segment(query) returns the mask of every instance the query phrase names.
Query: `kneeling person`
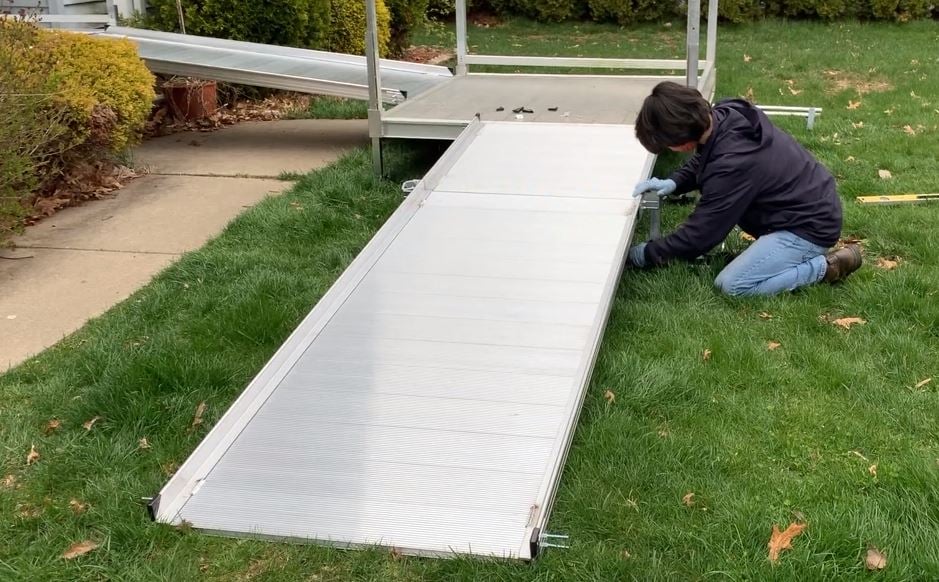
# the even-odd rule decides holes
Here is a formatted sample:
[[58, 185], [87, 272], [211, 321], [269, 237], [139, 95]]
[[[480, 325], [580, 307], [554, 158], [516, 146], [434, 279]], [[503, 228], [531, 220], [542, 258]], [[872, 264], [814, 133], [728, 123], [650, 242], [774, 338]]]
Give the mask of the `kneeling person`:
[[700, 200], [690, 217], [674, 232], [665, 237], [634, 246], [629, 253], [629, 262], [636, 267], [658, 266], [675, 259], [694, 260], [722, 242], [736, 224], [757, 240], [718, 275], [714, 285], [729, 295], [770, 295], [823, 281], [834, 282], [858, 269], [862, 261], [860, 249], [854, 244], [826, 256], [827, 250], [839, 240], [842, 224], [842, 210], [833, 175], [789, 135], [773, 125], [762, 111], [744, 100], [724, 100], [712, 108], [697, 90], [670, 82], [662, 82], [645, 100], [636, 123], [636, 136], [645, 148], [656, 155], [666, 150], [696, 153], [667, 180], [652, 178], [636, 186], [636, 195], [652, 190], [663, 196], [700, 190]]

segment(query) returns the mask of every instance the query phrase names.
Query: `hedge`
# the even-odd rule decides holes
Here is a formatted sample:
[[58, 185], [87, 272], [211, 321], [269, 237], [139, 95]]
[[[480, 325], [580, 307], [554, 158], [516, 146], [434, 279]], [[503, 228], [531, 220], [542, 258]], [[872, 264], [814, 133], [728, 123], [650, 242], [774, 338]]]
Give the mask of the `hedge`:
[[150, 112], [154, 98], [153, 77], [139, 57], [135, 46], [127, 40], [98, 38], [83, 34], [43, 30], [27, 22], [0, 18], [0, 203], [0, 240], [10, 233], [25, 210], [24, 204], [36, 194], [50, 189], [72, 166], [91, 164], [110, 157], [136, 142]]
[[[815, 18], [830, 20], [847, 17], [866, 19], [905, 21], [911, 19], [939, 16], [939, 9], [934, 0], [720, 0], [719, 15], [724, 20], [739, 23], [772, 16]], [[476, 9], [490, 9], [502, 15], [523, 15], [541, 21], [556, 21], [588, 17], [599, 22], [615, 22], [622, 25], [684, 16], [687, 4], [684, 0], [489, 0], [485, 3], [476, 1]], [[452, 15], [453, 0], [432, 0], [428, 13], [431, 17]], [[706, 0], [701, 13], [707, 14]]]
[[[182, 0], [186, 32], [190, 34], [269, 44], [360, 54], [364, 52], [365, 18], [365, 5], [363, 0]], [[146, 25], [162, 30], [176, 32], [180, 30], [176, 0], [149, 0], [150, 12], [146, 21]], [[377, 0], [381, 53], [386, 54], [390, 47], [392, 16], [384, 0]], [[407, 8], [416, 0], [389, 0], [395, 12], [394, 22], [400, 27], [412, 26], [417, 23]], [[406, 38], [410, 29], [395, 30], [396, 38]], [[425, 9], [417, 3], [422, 15]]]

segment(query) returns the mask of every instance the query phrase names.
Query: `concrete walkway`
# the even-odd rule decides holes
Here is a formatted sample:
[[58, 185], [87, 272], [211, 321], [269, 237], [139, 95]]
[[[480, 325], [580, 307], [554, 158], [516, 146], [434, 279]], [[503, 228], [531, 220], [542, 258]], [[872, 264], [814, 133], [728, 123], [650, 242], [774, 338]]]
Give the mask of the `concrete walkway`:
[[150, 140], [135, 151], [134, 165], [152, 172], [130, 183], [113, 197], [67, 209], [33, 226], [15, 240], [16, 250], [0, 252], [0, 296], [0, 373], [50, 346], [133, 293], [182, 254], [198, 248], [221, 231], [236, 215], [269, 195], [278, 193], [292, 184], [275, 179], [284, 172], [303, 173], [329, 164], [350, 149], [367, 143], [367, 127], [365, 121], [302, 120], [242, 124], [211, 133], [186, 133]]

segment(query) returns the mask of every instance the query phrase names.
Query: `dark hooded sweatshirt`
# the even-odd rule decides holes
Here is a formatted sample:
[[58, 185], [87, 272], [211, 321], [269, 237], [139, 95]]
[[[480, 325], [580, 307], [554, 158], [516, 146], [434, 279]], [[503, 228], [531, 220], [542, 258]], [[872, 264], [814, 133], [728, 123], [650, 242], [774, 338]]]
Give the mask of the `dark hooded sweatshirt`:
[[700, 201], [690, 217], [672, 234], [648, 243], [645, 250], [646, 262], [651, 265], [660, 265], [676, 258], [690, 260], [698, 257], [720, 244], [737, 223], [746, 232], [757, 238], [768, 233], [785, 230], [823, 247], [833, 246], [839, 238], [842, 224], [842, 209], [832, 174], [788, 134], [774, 126], [762, 111], [743, 100], [725, 100], [714, 106], [712, 115], [713, 131], [708, 140], [697, 148], [695, 155], [670, 177], [677, 183], [676, 194], [700, 189]]

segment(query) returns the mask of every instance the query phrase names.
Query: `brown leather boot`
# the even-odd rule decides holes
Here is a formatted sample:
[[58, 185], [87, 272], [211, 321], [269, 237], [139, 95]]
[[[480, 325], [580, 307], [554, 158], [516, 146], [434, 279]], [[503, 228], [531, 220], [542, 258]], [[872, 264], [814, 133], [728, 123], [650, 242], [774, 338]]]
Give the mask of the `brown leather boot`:
[[825, 282], [831, 283], [843, 280], [849, 275], [861, 267], [863, 260], [859, 245], [855, 244], [849, 244], [842, 248], [827, 255], [827, 268], [824, 278]]

